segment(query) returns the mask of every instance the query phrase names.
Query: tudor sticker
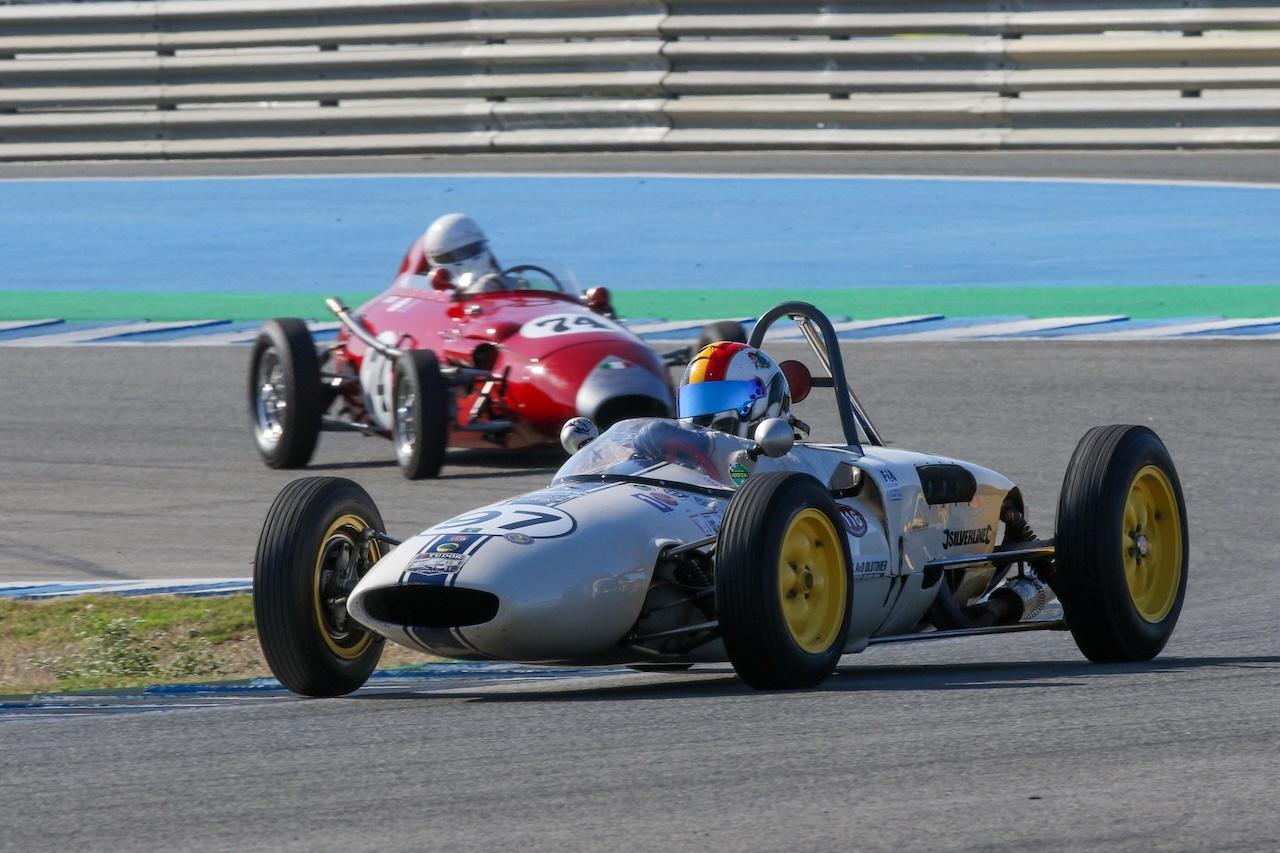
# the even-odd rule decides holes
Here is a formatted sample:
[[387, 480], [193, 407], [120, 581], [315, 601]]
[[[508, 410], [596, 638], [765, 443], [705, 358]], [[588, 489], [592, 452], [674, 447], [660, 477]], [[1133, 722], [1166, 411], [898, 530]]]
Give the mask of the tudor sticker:
[[621, 327], [602, 317], [593, 315], [573, 313], [555, 313], [541, 316], [525, 323], [520, 330], [520, 334], [527, 338], [542, 338], [578, 334], [622, 331]]
[[882, 557], [866, 559], [857, 559], [854, 566], [854, 578], [863, 578], [882, 577], [888, 574], [889, 563], [887, 555]]
[[992, 526], [988, 525], [984, 528], [957, 530], [943, 529], [943, 545], [944, 549], [991, 543]]
[[405, 570], [420, 574], [452, 574], [458, 572], [475, 553], [487, 542], [490, 537], [474, 533], [437, 536], [428, 541], [407, 565]]
[[431, 535], [466, 529], [474, 534], [490, 536], [504, 536], [509, 533], [519, 533], [534, 539], [556, 538], [570, 534], [576, 527], [576, 520], [569, 513], [555, 507], [536, 504], [509, 503], [461, 515], [436, 525], [424, 532]]
[[865, 517], [857, 510], [844, 504], [837, 504], [838, 508], [846, 528], [851, 535], [858, 538], [864, 537], [868, 530], [868, 526]]
[[431, 574], [454, 574], [460, 571], [469, 559], [469, 555], [457, 553], [449, 553], [445, 554], [431, 554], [416, 556], [405, 568], [412, 574], [426, 575]]

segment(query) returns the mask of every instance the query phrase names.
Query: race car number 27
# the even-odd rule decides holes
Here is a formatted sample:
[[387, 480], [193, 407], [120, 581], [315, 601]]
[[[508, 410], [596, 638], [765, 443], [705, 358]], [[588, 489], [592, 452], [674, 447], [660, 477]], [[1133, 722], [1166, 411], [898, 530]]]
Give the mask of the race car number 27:
[[500, 536], [515, 533], [537, 539], [554, 538], [570, 534], [576, 527], [576, 520], [566, 512], [553, 507], [514, 504], [492, 509], [481, 510], [456, 517], [431, 528], [430, 533], [459, 532]]
[[614, 331], [617, 327], [605, 319], [582, 314], [562, 313], [542, 316], [527, 322], [522, 326], [520, 334], [527, 338], [540, 338], [564, 335]]

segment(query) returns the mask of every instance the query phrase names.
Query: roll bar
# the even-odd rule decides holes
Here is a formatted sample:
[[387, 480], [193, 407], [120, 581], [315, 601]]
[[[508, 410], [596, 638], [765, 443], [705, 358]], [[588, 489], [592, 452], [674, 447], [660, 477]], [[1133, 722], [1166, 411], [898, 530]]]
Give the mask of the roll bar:
[[[761, 347], [768, 330], [777, 319], [787, 315], [795, 322], [829, 377], [830, 387], [834, 388], [846, 444], [861, 454], [862, 448], [858, 430], [859, 424], [869, 444], [883, 446], [884, 442], [848, 383], [836, 334], [828, 318], [812, 304], [799, 301], [782, 302], [768, 311], [756, 324], [751, 334], [748, 345], [757, 348]], [[828, 385], [828, 381], [815, 381], [815, 385]]]

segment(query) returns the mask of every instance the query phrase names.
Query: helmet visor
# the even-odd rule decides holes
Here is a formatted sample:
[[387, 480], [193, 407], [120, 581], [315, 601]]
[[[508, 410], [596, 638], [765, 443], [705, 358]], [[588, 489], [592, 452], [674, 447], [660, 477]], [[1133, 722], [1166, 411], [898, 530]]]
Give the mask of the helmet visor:
[[481, 240], [463, 246], [455, 250], [433, 254], [430, 259], [437, 264], [455, 264], [477, 256], [487, 248], [487, 241]]
[[735, 411], [745, 416], [754, 401], [765, 395], [766, 390], [758, 379], [746, 380], [727, 380], [692, 383], [679, 388], [676, 414], [683, 419], [729, 411]]

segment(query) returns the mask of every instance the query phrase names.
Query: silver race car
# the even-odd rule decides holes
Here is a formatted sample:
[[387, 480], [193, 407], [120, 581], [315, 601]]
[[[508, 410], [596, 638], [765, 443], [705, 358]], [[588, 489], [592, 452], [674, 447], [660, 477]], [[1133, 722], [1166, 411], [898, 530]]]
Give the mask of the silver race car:
[[567, 423], [561, 438], [573, 454], [548, 487], [444, 520], [401, 542], [388, 535], [374, 502], [357, 483], [333, 477], [292, 481], [278, 496], [262, 529], [255, 560], [254, 601], [262, 648], [273, 672], [288, 689], [309, 696], [336, 696], [360, 688], [377, 664], [384, 640], [453, 659], [683, 669], [696, 663], [729, 661], [745, 683], [761, 689], [814, 687], [831, 674], [841, 656], [878, 644], [1008, 632], [1069, 630], [1084, 655], [1095, 662], [1149, 660], [1163, 648], [1180, 614], [1188, 575], [1188, 531], [1180, 480], [1162, 440], [1145, 426], [1098, 426], [1084, 435], [1067, 466], [1053, 539], [1038, 539], [1024, 518], [1024, 500], [1016, 484], [991, 469], [937, 455], [887, 447], [846, 381], [838, 342], [829, 320], [812, 305], [790, 301], [771, 310], [754, 328], [749, 346], [757, 347], [778, 318], [793, 318], [826, 374], [814, 377], [800, 361], [781, 364], [796, 403], [814, 387], [833, 390], [844, 437], [838, 445], [796, 441], [796, 422], [775, 418], [761, 422], [750, 439], [665, 419], [624, 420], [599, 436], [584, 418]]

